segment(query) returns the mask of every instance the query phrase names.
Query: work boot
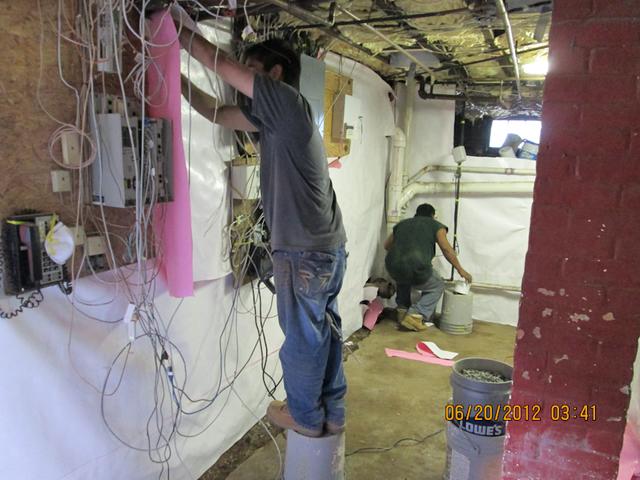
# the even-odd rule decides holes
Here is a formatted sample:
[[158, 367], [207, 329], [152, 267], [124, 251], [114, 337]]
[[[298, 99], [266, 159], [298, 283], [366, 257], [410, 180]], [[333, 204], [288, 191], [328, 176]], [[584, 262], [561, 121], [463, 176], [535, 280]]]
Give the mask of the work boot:
[[405, 308], [398, 308], [396, 309], [397, 315], [396, 319], [398, 323], [401, 323], [407, 313], [407, 309]]
[[415, 314], [407, 313], [403, 319], [400, 323], [403, 327], [413, 331], [422, 331], [427, 329], [427, 327], [423, 322], [423, 317], [419, 314]]
[[343, 433], [345, 429], [345, 424], [339, 424], [332, 422], [327, 421], [324, 426], [327, 433], [331, 435], [337, 435]]
[[289, 411], [286, 402], [278, 401], [272, 401], [267, 410], [267, 417], [271, 424], [286, 430], [293, 430], [302, 435], [310, 437], [319, 437], [323, 434], [322, 430], [314, 430], [306, 428], [300, 425], [294, 420]]

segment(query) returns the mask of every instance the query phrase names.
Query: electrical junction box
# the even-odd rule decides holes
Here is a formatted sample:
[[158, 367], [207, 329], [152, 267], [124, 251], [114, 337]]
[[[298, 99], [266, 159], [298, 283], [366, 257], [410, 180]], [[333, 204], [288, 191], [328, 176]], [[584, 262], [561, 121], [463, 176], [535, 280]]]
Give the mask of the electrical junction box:
[[[98, 154], [92, 166], [92, 199], [94, 204], [119, 208], [136, 206], [136, 186], [140, 177], [142, 197], [148, 205], [153, 199], [157, 202], [173, 201], [172, 178], [172, 126], [170, 120], [162, 119], [145, 118], [144, 123], [137, 117], [130, 117], [128, 121], [119, 113], [98, 113], [94, 133], [98, 147]], [[144, 145], [140, 145], [142, 131], [144, 134]]]
[[81, 149], [80, 135], [76, 132], [64, 132], [61, 136], [61, 143], [63, 163], [72, 167], [78, 167], [82, 162], [80, 149]]
[[106, 246], [105, 241], [103, 237], [99, 235], [91, 236], [86, 238], [86, 245], [85, 245], [87, 256], [91, 257], [93, 256], [106, 254]]
[[69, 171], [63, 170], [51, 170], [52, 189], [54, 193], [65, 192], [71, 192], [71, 175]]
[[249, 164], [245, 165], [231, 165], [231, 186], [233, 199], [238, 200], [255, 200], [260, 198], [260, 168], [258, 164]]
[[118, 69], [118, 64], [122, 70], [122, 50], [121, 46], [123, 21], [120, 8], [118, 2], [102, 0], [98, 0], [98, 7], [96, 38], [97, 47], [96, 56], [96, 70], [100, 72], [117, 73]]
[[325, 75], [325, 63], [307, 55], [302, 54], [300, 58], [301, 64], [300, 83], [299, 81], [300, 92], [308, 102], [310, 104], [316, 126], [323, 132], [324, 114]]

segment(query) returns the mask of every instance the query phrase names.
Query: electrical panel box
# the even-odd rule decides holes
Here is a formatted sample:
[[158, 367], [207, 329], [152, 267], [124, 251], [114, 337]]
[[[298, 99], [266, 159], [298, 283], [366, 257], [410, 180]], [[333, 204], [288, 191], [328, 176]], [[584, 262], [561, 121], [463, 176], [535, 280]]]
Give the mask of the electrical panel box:
[[[144, 203], [173, 201], [172, 178], [172, 126], [169, 120], [163, 119], [145, 118], [143, 123], [140, 118], [133, 116], [128, 119], [114, 109], [124, 112], [122, 100], [101, 98], [96, 102], [100, 110], [106, 104], [108, 113], [97, 113], [94, 131], [98, 146], [98, 154], [92, 166], [92, 199], [94, 204], [119, 208], [136, 206], [136, 187], [139, 179]], [[127, 109], [127, 113], [131, 112], [135, 113], [135, 108]], [[144, 144], [140, 143], [144, 132]]]
[[3, 221], [4, 279], [4, 289], [6, 294], [17, 294], [65, 281], [67, 276], [64, 266], [56, 264], [46, 252], [44, 245], [47, 233], [50, 229], [53, 218], [53, 214], [28, 214], [8, 217]]
[[326, 67], [324, 62], [304, 54], [300, 57], [301, 64], [300, 83], [299, 81], [300, 92], [310, 104], [316, 126], [323, 132], [324, 114], [325, 72]]
[[347, 138], [347, 129], [345, 123], [345, 108], [347, 96], [352, 95], [353, 85], [352, 79], [327, 70], [325, 74], [324, 111], [325, 112], [324, 123], [324, 135], [323, 135], [325, 147], [328, 157], [339, 157], [348, 155], [350, 151], [351, 140]]

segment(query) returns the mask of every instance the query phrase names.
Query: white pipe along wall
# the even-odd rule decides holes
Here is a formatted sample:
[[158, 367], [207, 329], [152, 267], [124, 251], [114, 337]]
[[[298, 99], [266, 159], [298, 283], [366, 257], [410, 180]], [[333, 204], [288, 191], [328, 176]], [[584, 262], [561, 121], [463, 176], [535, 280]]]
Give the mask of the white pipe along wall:
[[[534, 182], [515, 182], [461, 182], [460, 187], [461, 194], [484, 193], [506, 193], [510, 194], [523, 193], [527, 193], [531, 194], [533, 192]], [[455, 183], [443, 183], [435, 182], [431, 183], [425, 182], [416, 182], [409, 185], [403, 189], [400, 201], [400, 207], [403, 208], [417, 195], [428, 195], [444, 193], [455, 193]]]
[[[496, 174], [520, 176], [535, 176], [536, 172], [535, 169], [521, 169], [511, 168], [489, 167], [470, 167], [464, 168], [463, 166], [462, 171], [464, 173], [475, 173]], [[430, 172], [438, 171], [445, 172], [455, 173], [458, 167], [443, 165], [427, 165], [420, 170], [405, 182], [405, 185], [412, 183], [417, 179]]]
[[396, 128], [392, 140], [391, 161], [391, 172], [387, 192], [387, 234], [391, 233], [395, 225], [401, 220], [402, 210], [401, 198], [403, 191], [403, 184], [406, 142], [406, 138], [404, 133], [401, 128]]

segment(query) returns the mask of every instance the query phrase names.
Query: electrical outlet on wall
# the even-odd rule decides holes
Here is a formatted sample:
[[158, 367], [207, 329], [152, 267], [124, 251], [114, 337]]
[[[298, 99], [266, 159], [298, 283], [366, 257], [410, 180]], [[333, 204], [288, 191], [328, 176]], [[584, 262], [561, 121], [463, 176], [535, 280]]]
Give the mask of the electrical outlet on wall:
[[102, 255], [106, 254], [106, 244], [104, 238], [98, 235], [96, 236], [90, 236], [86, 238], [86, 243], [85, 247], [87, 251], [87, 255], [90, 257], [98, 255]]
[[69, 171], [63, 170], [52, 170], [51, 173], [52, 187], [54, 193], [63, 192], [71, 192], [71, 175]]

